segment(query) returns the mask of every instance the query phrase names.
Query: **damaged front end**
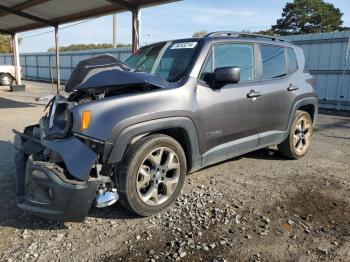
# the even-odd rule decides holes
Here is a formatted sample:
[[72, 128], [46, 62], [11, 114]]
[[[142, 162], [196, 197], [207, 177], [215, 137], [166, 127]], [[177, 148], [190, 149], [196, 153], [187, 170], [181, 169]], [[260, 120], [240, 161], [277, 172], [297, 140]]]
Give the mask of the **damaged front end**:
[[49, 113], [40, 120], [40, 124], [26, 127], [23, 133], [15, 132], [15, 145], [19, 152], [15, 155], [17, 186], [17, 201], [18, 207], [29, 213], [49, 219], [69, 221], [80, 221], [85, 218], [93, 201], [97, 197], [98, 205], [102, 207], [100, 197], [106, 195], [110, 197], [112, 193], [114, 198], [108, 200], [107, 206], [116, 202], [117, 195], [113, 188], [113, 183], [109, 176], [104, 176], [99, 161], [99, 151], [94, 141], [92, 147], [90, 141], [74, 135], [71, 130], [72, 122], [70, 110], [76, 102], [69, 102], [64, 97], [56, 96], [51, 103]]
[[112, 112], [107, 110], [113, 108], [105, 105], [111, 103], [115, 97], [131, 96], [170, 86], [165, 80], [146, 73], [133, 71], [124, 64], [110, 55], [105, 55], [82, 61], [78, 64], [66, 86], [65, 92], [70, 93], [68, 97], [57, 95], [48, 103], [49, 113], [40, 120], [38, 125], [26, 127], [23, 134], [15, 130], [18, 152], [15, 159], [17, 171], [17, 194], [18, 206], [29, 213], [56, 220], [75, 221], [84, 219], [94, 199], [97, 207], [105, 207], [114, 204], [118, 199], [115, 182], [115, 167], [108, 164], [105, 160], [106, 148], [111, 148], [111, 144], [102, 134], [107, 134], [112, 131], [114, 124], [105, 115]]

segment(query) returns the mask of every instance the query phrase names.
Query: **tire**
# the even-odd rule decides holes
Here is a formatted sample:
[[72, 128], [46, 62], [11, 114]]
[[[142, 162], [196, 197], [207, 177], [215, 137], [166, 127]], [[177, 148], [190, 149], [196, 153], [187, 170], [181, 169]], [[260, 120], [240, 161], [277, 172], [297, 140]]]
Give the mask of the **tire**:
[[297, 111], [295, 118], [291, 126], [290, 132], [288, 136], [282, 143], [278, 145], [278, 151], [284, 156], [291, 159], [298, 159], [304, 156], [308, 151], [312, 141], [313, 129], [313, 124], [312, 119], [308, 113], [304, 111]]
[[163, 210], [173, 203], [182, 189], [187, 171], [186, 156], [180, 144], [175, 140], [168, 136], [160, 134], [156, 134], [142, 138], [128, 148], [125, 159], [122, 164], [122, 168], [117, 176], [117, 186], [120, 197], [121, 204], [127, 209], [141, 216], [150, 216]]
[[0, 85], [3, 86], [8, 86], [12, 85], [14, 80], [10, 74], [8, 74], [4, 73], [6, 74], [1, 74], [0, 77]]

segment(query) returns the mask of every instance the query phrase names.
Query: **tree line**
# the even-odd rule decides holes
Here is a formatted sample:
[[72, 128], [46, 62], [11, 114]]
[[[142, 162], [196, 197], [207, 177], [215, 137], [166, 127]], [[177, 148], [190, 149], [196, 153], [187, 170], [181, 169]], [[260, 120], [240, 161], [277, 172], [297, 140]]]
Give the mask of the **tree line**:
[[[113, 45], [109, 43], [95, 44], [89, 43], [91, 44], [73, 44], [66, 46], [62, 46], [60, 47], [60, 51], [76, 51], [83, 50], [98, 49], [113, 48]], [[131, 44], [118, 44], [117, 43], [116, 48], [131, 48]], [[53, 47], [48, 49], [48, 52], [53, 52], [55, 51], [55, 47]]]

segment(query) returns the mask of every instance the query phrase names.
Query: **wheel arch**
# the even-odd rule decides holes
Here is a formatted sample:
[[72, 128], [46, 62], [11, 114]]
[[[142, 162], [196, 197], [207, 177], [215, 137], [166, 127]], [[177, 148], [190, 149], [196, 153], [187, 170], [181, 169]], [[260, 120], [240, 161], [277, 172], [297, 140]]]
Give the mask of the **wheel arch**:
[[312, 119], [314, 125], [315, 123], [318, 110], [318, 101], [317, 97], [306, 97], [296, 101], [294, 105], [288, 125], [288, 129], [286, 130], [290, 130], [291, 125], [296, 115], [298, 110], [300, 110], [308, 112]]
[[187, 117], [169, 117], [171, 118], [158, 119], [135, 124], [124, 129], [120, 132], [114, 142], [110, 153], [107, 159], [109, 164], [116, 164], [121, 162], [129, 145], [133, 144], [142, 137], [157, 133], [168, 135], [178, 141], [185, 151], [186, 158], [189, 172], [193, 172], [197, 170], [201, 167], [201, 158], [199, 148], [199, 144], [197, 132], [193, 121]]
[[316, 108], [314, 104], [305, 104], [307, 105], [303, 105], [297, 108], [297, 110], [299, 110], [307, 112], [310, 116], [313, 122], [314, 122], [315, 116], [315, 114]]

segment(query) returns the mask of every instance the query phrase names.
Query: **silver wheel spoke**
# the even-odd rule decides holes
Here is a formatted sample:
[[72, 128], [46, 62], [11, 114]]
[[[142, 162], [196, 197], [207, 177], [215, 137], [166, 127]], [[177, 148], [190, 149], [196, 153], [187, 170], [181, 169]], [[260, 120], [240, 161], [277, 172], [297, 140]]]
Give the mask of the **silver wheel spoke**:
[[299, 140], [299, 136], [298, 135], [295, 135], [293, 136], [295, 147], [296, 145], [297, 144]]
[[148, 192], [141, 197], [144, 202], [147, 202], [151, 200], [151, 199], [155, 200], [153, 201], [156, 205], [158, 202], [158, 188], [157, 186], [153, 186]]
[[151, 181], [151, 175], [147, 172], [143, 166], [142, 166], [139, 171], [139, 174], [143, 175], [142, 176], [141, 181], [138, 182], [138, 188], [144, 187], [146, 185]]
[[173, 193], [175, 188], [178, 183], [179, 180], [178, 177], [173, 177], [175, 178], [166, 178], [163, 182], [163, 183], [165, 186], [165, 192], [167, 196], [169, 196]]
[[166, 170], [170, 170], [177, 169], [179, 166], [178, 160], [175, 154], [175, 153], [170, 152], [166, 161], [165, 166], [168, 169]]
[[[153, 162], [156, 166], [159, 166], [161, 164], [161, 160], [164, 152], [164, 150], [165, 149], [161, 148], [156, 151], [155, 151], [148, 155], [149, 160]], [[156, 152], [155, 156], [154, 153], [154, 152]]]

